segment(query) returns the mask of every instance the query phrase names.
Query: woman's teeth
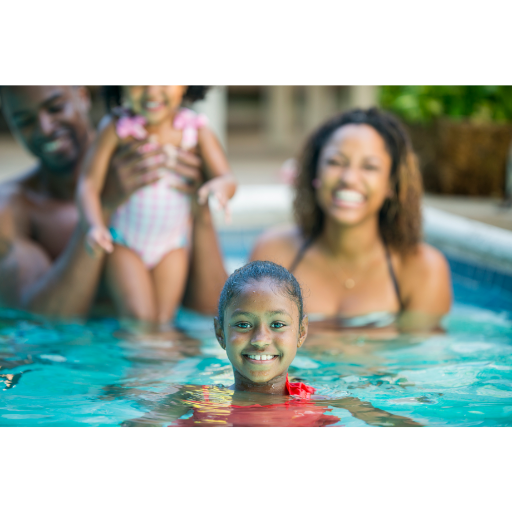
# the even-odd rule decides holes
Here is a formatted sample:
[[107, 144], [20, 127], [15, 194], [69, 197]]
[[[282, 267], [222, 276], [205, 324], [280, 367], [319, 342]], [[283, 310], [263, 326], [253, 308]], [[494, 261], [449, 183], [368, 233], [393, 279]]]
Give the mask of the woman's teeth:
[[275, 358], [277, 356], [273, 355], [258, 355], [246, 354], [246, 357], [250, 358], [248, 359], [259, 360], [270, 360]]
[[361, 193], [351, 190], [342, 189], [344, 190], [339, 190], [335, 192], [335, 198], [340, 201], [356, 203], [361, 203], [364, 201], [364, 197]]

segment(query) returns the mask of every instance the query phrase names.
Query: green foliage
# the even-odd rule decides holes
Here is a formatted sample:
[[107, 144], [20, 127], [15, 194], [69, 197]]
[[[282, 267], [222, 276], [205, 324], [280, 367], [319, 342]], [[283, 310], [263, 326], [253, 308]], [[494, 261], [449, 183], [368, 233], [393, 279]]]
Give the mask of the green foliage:
[[383, 108], [393, 111], [408, 122], [426, 123], [438, 117], [448, 117], [456, 119], [468, 119], [485, 122], [506, 122], [512, 120], [512, 86], [382, 86], [380, 90], [380, 104]]

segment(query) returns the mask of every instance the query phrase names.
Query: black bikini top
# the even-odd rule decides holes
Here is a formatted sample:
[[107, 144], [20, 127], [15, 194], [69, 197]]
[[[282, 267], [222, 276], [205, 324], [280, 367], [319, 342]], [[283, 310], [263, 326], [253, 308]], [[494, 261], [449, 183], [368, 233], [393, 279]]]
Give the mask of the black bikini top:
[[[400, 289], [397, 278], [392, 265], [390, 253], [387, 244], [384, 242], [385, 251], [388, 268], [393, 284], [394, 288], [400, 307], [400, 311], [403, 311], [405, 309], [401, 298]], [[298, 265], [303, 258], [307, 249], [311, 246], [313, 242], [313, 238], [309, 238], [309, 239], [305, 241], [299, 250], [289, 269], [292, 274], [296, 269]]]

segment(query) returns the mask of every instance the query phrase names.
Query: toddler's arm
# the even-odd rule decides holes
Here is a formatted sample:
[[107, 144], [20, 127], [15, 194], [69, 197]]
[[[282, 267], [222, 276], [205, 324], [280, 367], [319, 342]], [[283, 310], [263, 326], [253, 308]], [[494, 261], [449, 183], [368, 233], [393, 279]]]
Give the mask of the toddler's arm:
[[108, 116], [101, 123], [97, 137], [88, 151], [82, 165], [77, 190], [77, 202], [82, 220], [88, 226], [88, 232], [86, 240], [89, 249], [96, 254], [100, 251], [112, 252], [113, 248], [111, 236], [104, 222], [100, 198], [110, 161], [118, 143], [114, 120]]
[[205, 126], [199, 129], [198, 134], [198, 144], [201, 155], [206, 165], [206, 179], [208, 180], [198, 191], [198, 200], [200, 204], [204, 204], [210, 194], [214, 195], [218, 200], [222, 207], [226, 208], [228, 200], [234, 196], [237, 187], [235, 178], [231, 172], [227, 159], [218, 139], [209, 127]]

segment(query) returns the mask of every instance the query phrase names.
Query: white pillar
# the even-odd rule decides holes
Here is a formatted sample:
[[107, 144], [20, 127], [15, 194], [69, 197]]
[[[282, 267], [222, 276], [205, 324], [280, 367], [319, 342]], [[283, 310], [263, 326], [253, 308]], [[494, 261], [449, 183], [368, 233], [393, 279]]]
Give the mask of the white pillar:
[[289, 148], [293, 140], [294, 128], [293, 86], [271, 86], [265, 88], [265, 115], [266, 133], [270, 146], [278, 149], [285, 148]]
[[213, 86], [208, 92], [204, 100], [194, 103], [194, 110], [207, 116], [210, 122], [210, 126], [219, 139], [225, 151], [226, 150], [227, 140], [227, 86]]
[[334, 116], [337, 111], [336, 100], [336, 91], [334, 87], [326, 86], [307, 86], [305, 89], [305, 129], [308, 133], [317, 127], [330, 117]]
[[350, 104], [352, 108], [367, 108], [377, 106], [378, 102], [378, 86], [351, 86], [350, 89]]

